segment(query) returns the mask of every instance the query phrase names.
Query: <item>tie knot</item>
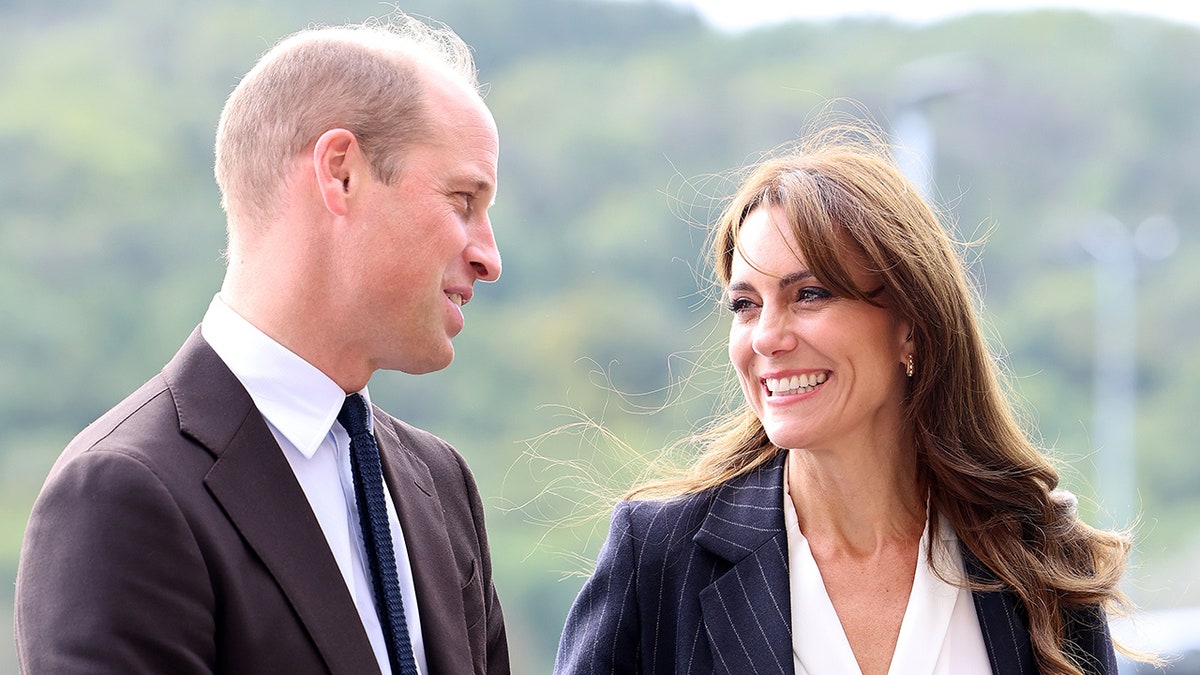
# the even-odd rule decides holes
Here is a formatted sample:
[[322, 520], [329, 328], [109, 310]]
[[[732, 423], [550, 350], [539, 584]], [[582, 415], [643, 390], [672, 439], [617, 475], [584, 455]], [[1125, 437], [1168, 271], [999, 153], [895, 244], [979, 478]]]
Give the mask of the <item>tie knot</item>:
[[363, 398], [360, 394], [355, 393], [347, 396], [337, 417], [338, 422], [345, 428], [348, 434], [352, 437], [368, 432], [369, 412]]

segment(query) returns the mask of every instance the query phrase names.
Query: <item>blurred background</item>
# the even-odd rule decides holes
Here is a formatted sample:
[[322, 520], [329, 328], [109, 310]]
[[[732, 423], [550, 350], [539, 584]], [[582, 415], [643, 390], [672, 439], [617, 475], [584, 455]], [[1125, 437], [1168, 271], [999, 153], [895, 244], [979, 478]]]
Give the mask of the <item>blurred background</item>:
[[[392, 413], [449, 439], [468, 457], [483, 492], [516, 673], [549, 673], [562, 622], [605, 533], [610, 503], [664, 447], [730, 400], [722, 391], [724, 318], [715, 311], [701, 252], [714, 205], [731, 190], [724, 173], [795, 137], [826, 106], [873, 118], [906, 147], [910, 170], [965, 242], [986, 308], [983, 315], [1030, 427], [1063, 465], [1063, 484], [1080, 495], [1082, 515], [1095, 525], [1135, 527], [1137, 546], [1127, 589], [1144, 613], [1115, 627], [1135, 645], [1182, 655], [1200, 642], [1200, 463], [1195, 460], [1200, 414], [1200, 31], [1195, 24], [1114, 7], [973, 12], [958, 2], [952, 15], [758, 13], [755, 2], [724, 3], [705, 14], [685, 2], [578, 0], [411, 0], [399, 8], [446, 22], [472, 45], [501, 134], [500, 194], [491, 215], [506, 265], [501, 282], [479, 288], [450, 369], [420, 378], [381, 372], [371, 383], [373, 397]], [[56, 455], [80, 429], [159, 370], [198, 322], [222, 278], [223, 218], [211, 173], [213, 136], [220, 107], [241, 74], [277, 39], [309, 24], [359, 21], [392, 8], [371, 0], [191, 0], [94, 0], [81, 9], [33, 0], [0, 1], [0, 297], [0, 674], [17, 673], [12, 643], [12, 596], [22, 534], [33, 500]], [[1200, 672], [1181, 660], [1173, 672]]]

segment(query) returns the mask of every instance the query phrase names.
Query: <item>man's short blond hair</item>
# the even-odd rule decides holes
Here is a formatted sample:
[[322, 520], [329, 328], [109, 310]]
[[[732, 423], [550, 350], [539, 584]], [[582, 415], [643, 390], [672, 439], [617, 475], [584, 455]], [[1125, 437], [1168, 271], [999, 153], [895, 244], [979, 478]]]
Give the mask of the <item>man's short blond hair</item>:
[[293, 159], [325, 131], [344, 127], [356, 136], [376, 179], [390, 184], [397, 176], [406, 150], [430, 137], [430, 117], [421, 85], [428, 68], [436, 68], [478, 92], [477, 71], [469, 48], [448, 26], [429, 24], [398, 12], [386, 18], [355, 25], [313, 27], [285, 37], [269, 50], [231, 92], [220, 117], [215, 144], [215, 174], [229, 222], [267, 223], [277, 214]]

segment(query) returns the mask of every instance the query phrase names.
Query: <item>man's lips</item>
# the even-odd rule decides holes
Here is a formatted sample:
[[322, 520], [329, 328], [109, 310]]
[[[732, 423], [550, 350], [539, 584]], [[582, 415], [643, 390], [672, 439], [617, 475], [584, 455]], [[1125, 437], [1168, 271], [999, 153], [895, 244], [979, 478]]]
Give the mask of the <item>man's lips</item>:
[[472, 296], [472, 290], [468, 287], [462, 288], [450, 288], [443, 290], [448, 299], [456, 305], [461, 307], [468, 303]]

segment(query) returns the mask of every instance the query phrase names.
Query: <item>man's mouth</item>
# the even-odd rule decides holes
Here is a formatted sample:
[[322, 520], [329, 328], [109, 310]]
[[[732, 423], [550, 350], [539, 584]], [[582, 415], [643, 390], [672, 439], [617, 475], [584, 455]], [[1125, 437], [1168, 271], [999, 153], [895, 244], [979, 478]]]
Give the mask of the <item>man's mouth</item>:
[[447, 297], [453, 302], [460, 307], [464, 305], [465, 301], [464, 296], [460, 293], [446, 293]]
[[781, 396], [812, 392], [827, 380], [828, 372], [822, 371], [779, 378], [767, 378], [762, 381], [767, 388], [769, 396]]

